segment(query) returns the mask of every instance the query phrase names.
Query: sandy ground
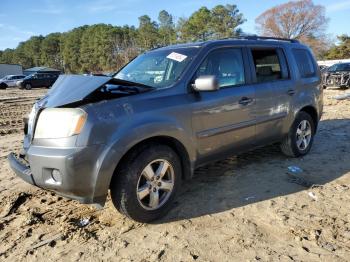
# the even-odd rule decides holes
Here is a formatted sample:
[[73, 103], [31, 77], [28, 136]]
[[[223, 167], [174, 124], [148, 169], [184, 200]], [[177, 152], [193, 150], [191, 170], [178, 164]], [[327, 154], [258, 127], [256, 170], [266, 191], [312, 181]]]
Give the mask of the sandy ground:
[[[299, 159], [287, 158], [280, 153], [278, 147], [271, 146], [218, 162], [197, 170], [193, 180], [185, 182], [172, 211], [163, 219], [152, 224], [139, 224], [125, 218], [113, 208], [111, 201], [101, 211], [26, 184], [10, 171], [6, 158], [9, 151], [20, 151], [22, 141], [22, 117], [28, 113], [35, 98], [44, 95], [47, 90], [22, 91], [13, 89], [0, 92], [0, 261], [13, 261], [17, 260], [34, 261], [45, 260], [84, 261], [99, 260], [122, 261], [253, 261], [257, 260], [264, 261], [350, 261], [350, 100], [336, 101], [333, 96], [345, 92], [340, 90], [326, 90], [324, 113], [314, 145], [309, 155]], [[288, 175], [287, 167], [293, 165], [301, 167], [303, 172], [295, 176]]]

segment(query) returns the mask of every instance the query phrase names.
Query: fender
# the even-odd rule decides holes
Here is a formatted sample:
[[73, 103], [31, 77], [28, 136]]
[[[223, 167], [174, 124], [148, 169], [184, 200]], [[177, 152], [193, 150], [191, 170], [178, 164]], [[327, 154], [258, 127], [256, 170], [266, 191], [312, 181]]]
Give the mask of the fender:
[[111, 141], [107, 144], [97, 163], [95, 173], [95, 187], [93, 198], [95, 199], [99, 199], [103, 196], [107, 196], [108, 191], [113, 174], [118, 164], [124, 155], [134, 146], [143, 141], [151, 138], [160, 136], [169, 137], [175, 139], [184, 146], [189, 156], [191, 168], [191, 174], [193, 171], [196, 158], [196, 153], [192, 136], [191, 130], [186, 130], [174, 121], [172, 121], [161, 119], [152, 119], [154, 120], [145, 122], [141, 125], [131, 126], [126, 126], [120, 129]]
[[311, 107], [314, 108], [317, 113], [317, 115], [318, 119], [319, 119], [322, 113], [322, 108], [320, 108], [320, 101], [317, 100], [317, 97], [322, 96], [322, 94], [317, 94], [313, 93], [316, 91], [311, 92], [313, 91], [305, 92], [307, 91], [303, 91], [299, 93], [295, 100], [293, 104], [294, 104], [294, 113], [293, 117], [295, 117], [298, 112], [303, 108], [307, 107]]

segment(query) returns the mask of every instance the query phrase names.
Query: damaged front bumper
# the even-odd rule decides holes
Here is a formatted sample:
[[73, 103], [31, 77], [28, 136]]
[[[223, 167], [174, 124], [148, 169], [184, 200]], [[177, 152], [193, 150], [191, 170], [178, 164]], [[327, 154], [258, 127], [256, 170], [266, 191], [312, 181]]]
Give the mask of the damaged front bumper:
[[100, 195], [96, 190], [96, 179], [98, 176], [98, 159], [96, 158], [103, 149], [103, 145], [97, 145], [84, 147], [64, 148], [53, 148], [31, 145], [26, 153], [26, 159], [13, 153], [9, 153], [8, 160], [11, 168], [15, 174], [26, 182], [35, 186], [51, 191], [68, 198], [73, 199], [85, 204], [96, 204], [100, 206], [104, 205], [106, 198], [106, 191]]
[[344, 88], [342, 87], [350, 87], [350, 72], [341, 72], [343, 73], [338, 72], [336, 73], [328, 73], [323, 75], [322, 80], [324, 86], [326, 87], [331, 86]]
[[8, 161], [12, 170], [14, 171], [16, 175], [26, 182], [30, 184], [35, 185], [35, 183], [28, 163], [26, 163], [24, 159], [21, 159], [14, 154], [15, 153], [10, 153], [8, 156]]

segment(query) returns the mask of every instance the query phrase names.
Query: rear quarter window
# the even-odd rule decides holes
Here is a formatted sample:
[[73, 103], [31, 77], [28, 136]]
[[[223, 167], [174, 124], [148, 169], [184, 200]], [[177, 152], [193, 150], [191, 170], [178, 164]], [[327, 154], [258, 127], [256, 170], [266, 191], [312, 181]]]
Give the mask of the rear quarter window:
[[312, 77], [316, 76], [316, 70], [313, 61], [312, 57], [309, 51], [305, 49], [293, 49], [292, 52], [294, 57], [297, 64], [298, 69], [301, 77], [304, 78]]

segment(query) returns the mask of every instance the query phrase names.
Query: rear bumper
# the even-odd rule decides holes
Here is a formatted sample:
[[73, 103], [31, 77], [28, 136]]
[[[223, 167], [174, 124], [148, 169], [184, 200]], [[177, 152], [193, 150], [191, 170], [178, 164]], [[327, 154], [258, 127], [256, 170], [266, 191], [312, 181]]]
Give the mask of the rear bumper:
[[78, 148], [51, 148], [31, 145], [26, 152], [26, 158], [28, 162], [12, 153], [8, 157], [8, 161], [12, 170], [14, 171], [16, 175], [28, 183], [44, 189], [52, 191], [65, 197], [77, 200], [82, 203], [89, 204], [96, 204], [103, 205], [106, 198], [107, 192], [96, 192], [95, 188], [99, 173], [99, 164], [98, 157], [103, 149], [102, 145]]

